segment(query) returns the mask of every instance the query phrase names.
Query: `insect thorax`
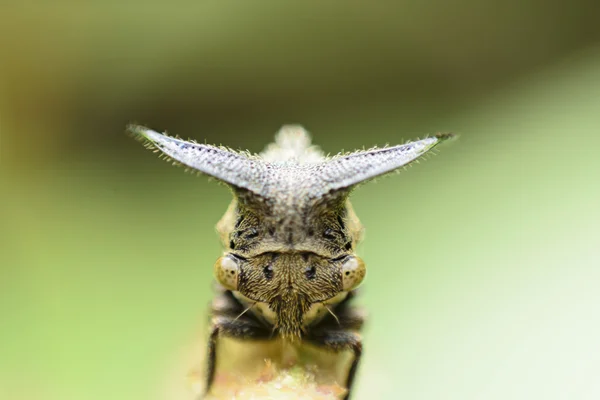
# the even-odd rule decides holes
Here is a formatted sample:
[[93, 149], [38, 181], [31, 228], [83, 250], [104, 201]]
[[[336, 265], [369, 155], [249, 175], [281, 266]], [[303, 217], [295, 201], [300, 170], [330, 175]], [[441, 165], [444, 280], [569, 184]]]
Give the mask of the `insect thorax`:
[[224, 248], [249, 256], [266, 252], [310, 252], [331, 258], [352, 250], [361, 239], [362, 227], [349, 201], [344, 199], [336, 204], [329, 204], [321, 202], [308, 202], [304, 201], [284, 203], [278, 203], [267, 200], [260, 199], [242, 192], [234, 198], [225, 214], [216, 226]]

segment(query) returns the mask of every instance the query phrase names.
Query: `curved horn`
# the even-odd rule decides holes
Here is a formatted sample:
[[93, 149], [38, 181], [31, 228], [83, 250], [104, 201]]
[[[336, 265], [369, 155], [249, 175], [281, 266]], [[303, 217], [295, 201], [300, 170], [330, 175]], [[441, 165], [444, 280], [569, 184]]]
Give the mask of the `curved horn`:
[[392, 147], [369, 149], [335, 157], [324, 164], [320, 172], [320, 177], [326, 182], [325, 186], [326, 192], [352, 187], [376, 177], [396, 170], [407, 165], [431, 150], [438, 144], [452, 137], [452, 134], [440, 134], [432, 137]]
[[221, 147], [200, 144], [170, 137], [138, 125], [131, 125], [126, 129], [138, 139], [145, 143], [147, 148], [157, 149], [176, 162], [213, 177], [236, 188], [246, 189], [260, 195], [264, 185], [266, 171], [264, 162], [251, 156]]

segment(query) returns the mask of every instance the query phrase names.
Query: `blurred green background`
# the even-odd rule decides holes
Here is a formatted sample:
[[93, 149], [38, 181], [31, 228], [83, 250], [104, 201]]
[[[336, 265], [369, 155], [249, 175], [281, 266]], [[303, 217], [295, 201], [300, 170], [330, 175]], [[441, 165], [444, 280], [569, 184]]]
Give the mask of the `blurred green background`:
[[600, 399], [600, 211], [600, 27], [596, 2], [581, 0], [557, 3], [536, 0], [428, 2], [289, 1], [202, 1], [183, 3], [132, 0], [128, 2], [2, 2], [0, 12], [0, 399], [173, 400], [183, 398], [188, 361], [202, 357], [188, 347], [204, 335], [212, 267], [221, 250], [213, 227], [231, 199], [224, 187], [168, 166], [123, 133], [126, 123], [135, 122], [185, 137], [259, 152], [283, 123], [302, 123], [327, 153], [398, 142], [442, 131], [459, 132], [460, 139], [441, 148], [440, 155], [401, 174], [362, 188], [354, 194], [354, 206], [366, 229], [366, 241], [358, 248], [369, 269], [362, 303], [371, 312], [356, 399]]

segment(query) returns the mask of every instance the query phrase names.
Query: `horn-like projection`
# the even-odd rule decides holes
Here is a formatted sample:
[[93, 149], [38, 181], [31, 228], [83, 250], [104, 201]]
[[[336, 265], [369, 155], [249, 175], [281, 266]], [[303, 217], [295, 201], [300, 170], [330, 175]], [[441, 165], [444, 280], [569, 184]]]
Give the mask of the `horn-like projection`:
[[127, 130], [149, 147], [157, 149], [176, 162], [187, 166], [235, 187], [249, 190], [257, 194], [261, 193], [268, 174], [264, 162], [254, 156], [239, 153], [229, 149], [190, 142], [170, 137], [138, 125], [129, 125]]
[[[201, 144], [170, 137], [138, 125], [130, 125], [127, 130], [150, 148], [160, 151], [176, 162], [208, 175], [239, 189], [245, 189], [261, 197], [290, 204], [327, 197], [345, 199], [351, 189], [357, 185], [405, 166], [431, 150], [439, 143], [453, 136], [452, 134], [442, 134], [397, 146], [364, 150], [327, 159], [315, 148], [309, 147], [309, 137], [303, 129], [296, 127], [283, 127], [279, 135], [277, 143], [268, 147], [267, 151], [259, 155], [236, 152], [227, 148]], [[342, 196], [327, 196], [337, 191]]]
[[397, 146], [359, 151], [350, 154], [334, 157], [323, 164], [319, 172], [320, 177], [324, 182], [323, 188], [326, 192], [349, 188], [374, 178], [396, 170], [405, 166], [431, 150], [438, 144], [452, 137], [454, 134], [440, 134], [435, 136]]

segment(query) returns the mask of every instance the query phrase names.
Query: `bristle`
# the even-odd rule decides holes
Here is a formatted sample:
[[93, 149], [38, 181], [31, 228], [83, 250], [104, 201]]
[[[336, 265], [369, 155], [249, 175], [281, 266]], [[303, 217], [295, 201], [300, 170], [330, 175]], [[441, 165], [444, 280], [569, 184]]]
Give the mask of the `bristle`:
[[458, 136], [453, 133], [450, 132], [446, 133], [439, 133], [434, 136], [439, 139], [441, 141], [443, 141], [455, 138]]

